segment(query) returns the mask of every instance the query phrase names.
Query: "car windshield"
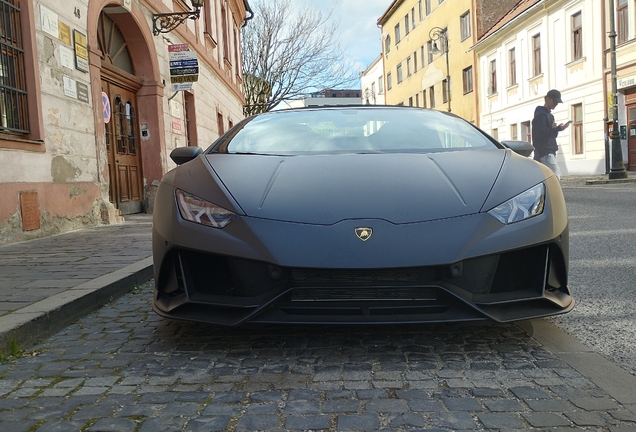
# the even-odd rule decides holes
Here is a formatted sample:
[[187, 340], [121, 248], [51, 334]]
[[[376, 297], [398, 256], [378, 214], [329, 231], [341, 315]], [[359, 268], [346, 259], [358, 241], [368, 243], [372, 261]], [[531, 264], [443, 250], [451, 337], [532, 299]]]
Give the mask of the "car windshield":
[[213, 147], [217, 151], [231, 153], [284, 154], [329, 153], [362, 153], [405, 152], [422, 153], [479, 149], [498, 149], [497, 145], [477, 128], [460, 118], [433, 110], [410, 108], [380, 107], [349, 107], [341, 108], [305, 109], [273, 112], [256, 117], [238, 126], [236, 131]]

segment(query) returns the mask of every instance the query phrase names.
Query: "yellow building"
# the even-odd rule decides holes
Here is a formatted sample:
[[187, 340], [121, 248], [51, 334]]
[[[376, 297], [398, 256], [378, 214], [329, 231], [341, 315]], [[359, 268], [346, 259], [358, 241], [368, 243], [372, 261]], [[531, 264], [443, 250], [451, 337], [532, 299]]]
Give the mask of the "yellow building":
[[474, 55], [469, 49], [474, 43], [474, 17], [472, 0], [394, 0], [377, 22], [381, 26], [386, 96], [386, 103], [392, 105], [405, 105], [425, 107], [452, 112], [472, 122], [476, 122], [476, 102]]

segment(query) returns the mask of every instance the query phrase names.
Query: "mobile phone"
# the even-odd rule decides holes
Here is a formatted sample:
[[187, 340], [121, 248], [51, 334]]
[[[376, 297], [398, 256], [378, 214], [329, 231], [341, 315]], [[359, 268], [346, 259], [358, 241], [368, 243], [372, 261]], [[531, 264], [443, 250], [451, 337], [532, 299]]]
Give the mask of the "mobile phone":
[[572, 124], [572, 120], [571, 120], [567, 121], [567, 122], [563, 124], [563, 127], [565, 127], [569, 125], [571, 122]]

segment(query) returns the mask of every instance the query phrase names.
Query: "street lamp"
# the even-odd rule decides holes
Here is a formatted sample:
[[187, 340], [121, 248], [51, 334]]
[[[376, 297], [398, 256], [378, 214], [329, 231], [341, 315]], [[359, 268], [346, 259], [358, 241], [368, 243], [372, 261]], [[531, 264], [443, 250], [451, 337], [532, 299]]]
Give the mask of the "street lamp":
[[448, 104], [448, 112], [451, 112], [450, 70], [449, 67], [449, 50], [447, 29], [443, 29], [439, 27], [433, 27], [429, 33], [429, 38], [433, 41], [432, 52], [436, 54], [442, 52], [438, 46], [437, 42], [438, 40], [444, 49], [446, 57], [446, 73], [447, 71], [446, 80], [447, 85], [446, 88], [446, 93]]
[[611, 169], [608, 178], [613, 179], [627, 178], [627, 173], [623, 162], [621, 141], [618, 126], [618, 108], [617, 85], [616, 45], [616, 39], [617, 35], [615, 28], [614, 0], [609, 0], [609, 10], [610, 32], [609, 31], [610, 45], [611, 73], [612, 95], [612, 120], [613, 124], [611, 138]]
[[191, 0], [191, 4], [194, 9], [187, 12], [180, 12], [157, 14], [152, 14], [153, 24], [153, 34], [156, 36], [162, 33], [167, 33], [173, 30], [188, 19], [197, 20], [200, 16], [200, 10], [205, 0]]

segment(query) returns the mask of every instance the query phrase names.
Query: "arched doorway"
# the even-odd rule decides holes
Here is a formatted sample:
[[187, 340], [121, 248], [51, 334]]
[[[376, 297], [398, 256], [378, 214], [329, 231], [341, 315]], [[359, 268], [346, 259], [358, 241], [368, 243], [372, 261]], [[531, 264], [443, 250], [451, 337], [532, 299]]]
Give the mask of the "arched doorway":
[[109, 181], [109, 198], [122, 215], [143, 212], [143, 184], [140, 136], [136, 94], [142, 86], [141, 80], [136, 77], [125, 40], [118, 26], [102, 11], [99, 17], [97, 29], [97, 40], [102, 56], [101, 75], [102, 97], [108, 112], [104, 113], [106, 146]]

